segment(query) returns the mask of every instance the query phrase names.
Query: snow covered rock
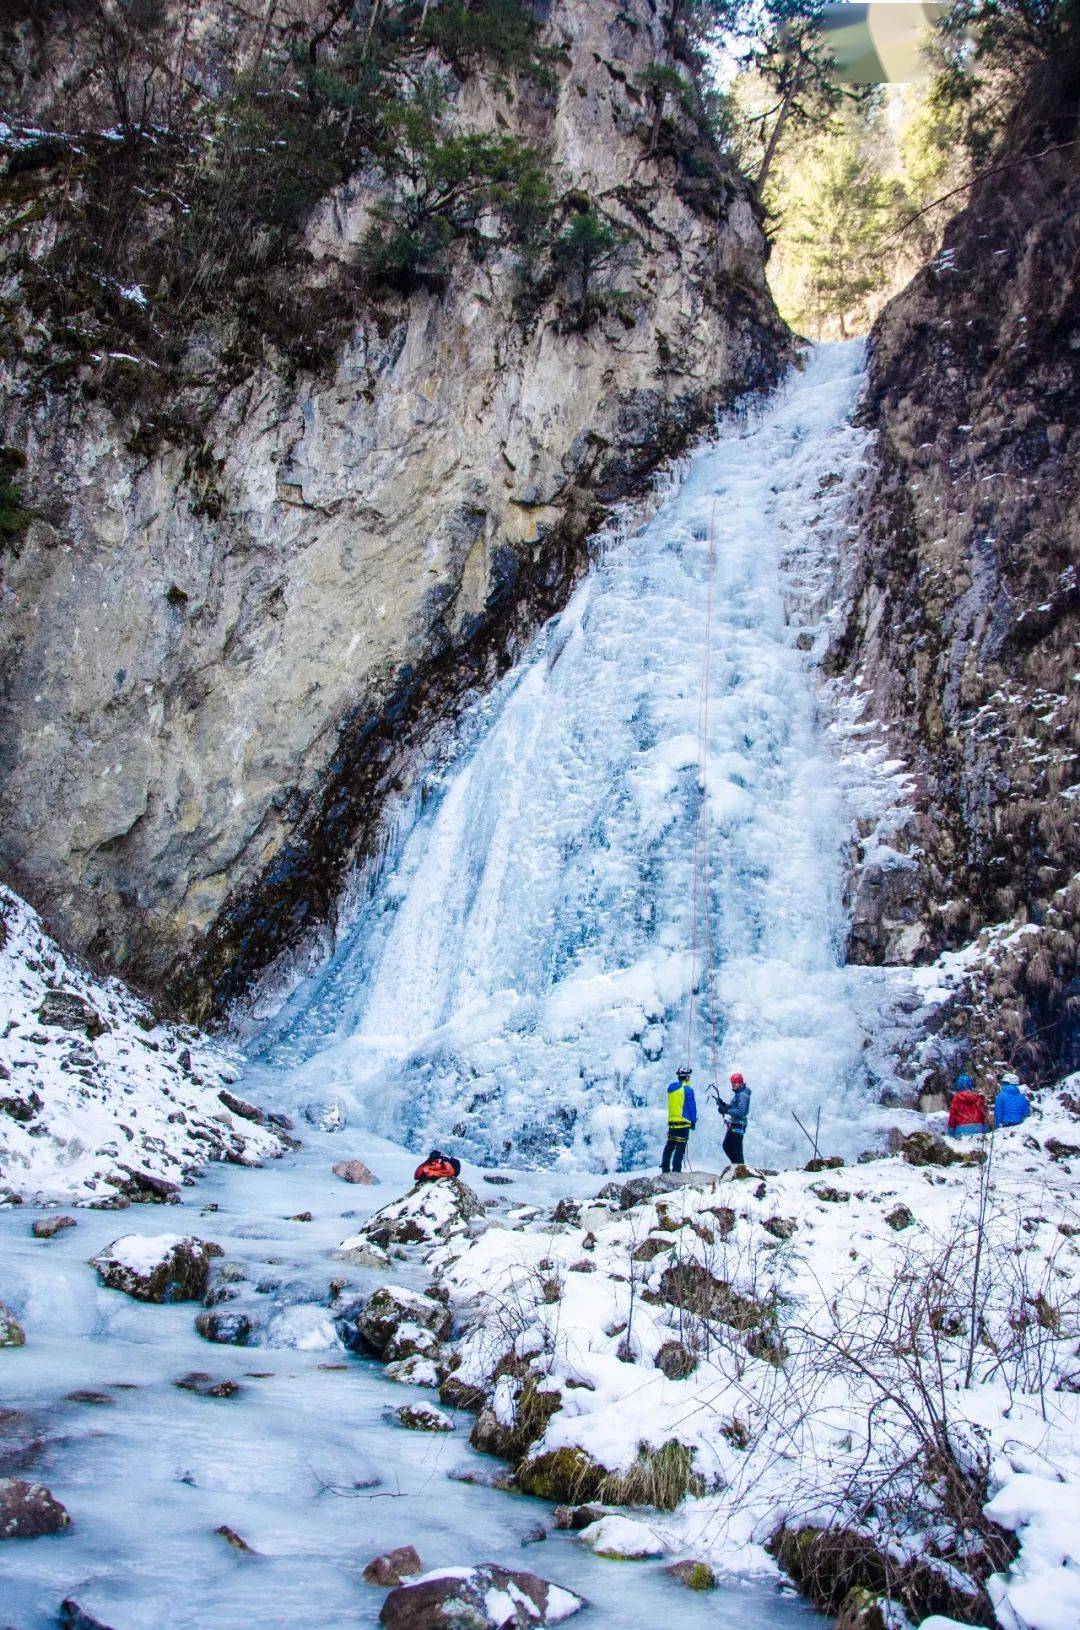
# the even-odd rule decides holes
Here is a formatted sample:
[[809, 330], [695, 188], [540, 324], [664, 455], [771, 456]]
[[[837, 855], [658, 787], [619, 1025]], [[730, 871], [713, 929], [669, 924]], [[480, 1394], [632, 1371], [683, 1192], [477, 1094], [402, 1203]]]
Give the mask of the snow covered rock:
[[393, 1590], [383, 1605], [379, 1620], [385, 1630], [438, 1630], [444, 1626], [457, 1630], [518, 1630], [561, 1623], [586, 1606], [582, 1598], [531, 1573], [486, 1563], [471, 1567], [445, 1569], [425, 1575]]
[[382, 1287], [364, 1301], [355, 1303], [338, 1315], [336, 1321], [339, 1333], [347, 1346], [369, 1351], [390, 1361], [405, 1359], [415, 1352], [425, 1355], [449, 1336], [452, 1325], [452, 1314], [443, 1303], [410, 1288], [390, 1285]]
[[449, 1433], [454, 1431], [454, 1423], [444, 1412], [431, 1405], [418, 1403], [399, 1406], [394, 1412], [395, 1419], [406, 1429], [436, 1433]]
[[109, 1027], [89, 1000], [75, 991], [49, 989], [45, 994], [37, 1014], [41, 1024], [81, 1031], [92, 1040], [105, 1033]]
[[90, 1260], [103, 1284], [141, 1301], [159, 1303], [201, 1299], [207, 1291], [212, 1259], [224, 1255], [219, 1245], [190, 1236], [164, 1235], [128, 1235], [117, 1239]]
[[4, 1303], [0, 1301], [0, 1348], [21, 1346], [25, 1344], [25, 1334], [20, 1323], [11, 1310]]
[[389, 1269], [391, 1260], [387, 1252], [361, 1235], [355, 1235], [346, 1240], [332, 1253], [335, 1258], [355, 1266], [381, 1271]]
[[580, 1534], [581, 1541], [598, 1556], [619, 1560], [641, 1560], [658, 1557], [668, 1553], [671, 1546], [652, 1526], [619, 1514], [609, 1514], [582, 1530]]
[[348, 1183], [362, 1185], [376, 1185], [379, 1181], [363, 1161], [356, 1159], [351, 1159], [334, 1163], [332, 1170], [333, 1174]]
[[193, 1032], [155, 1023], [147, 1008], [116, 980], [100, 981], [63, 954], [27, 904], [0, 885], [0, 1010], [6, 1018], [0, 1038], [0, 1166], [7, 1184], [26, 1199], [102, 1204], [123, 1196], [139, 1200], [172, 1198], [183, 1181], [211, 1159], [254, 1165], [283, 1152], [280, 1132], [234, 1115], [219, 1098], [219, 1089], [234, 1076], [234, 1060]]
[[0, 1479], [0, 1539], [37, 1537], [59, 1533], [70, 1525], [70, 1519], [66, 1510], [43, 1485], [31, 1483], [15, 1478]]
[[335, 1133], [344, 1129], [348, 1122], [346, 1106], [340, 1097], [332, 1097], [327, 1099], [313, 1101], [304, 1106], [302, 1113], [305, 1119], [319, 1130], [329, 1133]]
[[363, 1576], [367, 1582], [387, 1588], [400, 1584], [411, 1576], [424, 1572], [421, 1557], [412, 1545], [403, 1545], [374, 1558], [364, 1567]]
[[430, 1242], [464, 1232], [470, 1220], [485, 1217], [484, 1208], [476, 1194], [461, 1179], [448, 1179], [435, 1182], [418, 1183], [403, 1196], [379, 1209], [355, 1238], [344, 1240], [338, 1250], [343, 1252], [353, 1248], [359, 1240], [367, 1240], [384, 1249], [390, 1246]]

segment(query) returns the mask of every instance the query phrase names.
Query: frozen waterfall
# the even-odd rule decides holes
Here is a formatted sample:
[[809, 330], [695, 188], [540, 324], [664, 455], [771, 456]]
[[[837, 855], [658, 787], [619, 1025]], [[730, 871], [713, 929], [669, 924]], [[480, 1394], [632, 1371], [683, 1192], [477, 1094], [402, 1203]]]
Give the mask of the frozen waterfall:
[[587, 579], [478, 714], [456, 761], [426, 787], [411, 825], [328, 963], [296, 992], [259, 1043], [260, 1089], [295, 1100], [340, 1093], [356, 1122], [419, 1149], [435, 1143], [477, 1160], [612, 1169], [651, 1163], [661, 1138], [666, 1083], [687, 1049], [700, 693], [710, 524], [715, 546], [706, 799], [712, 840], [707, 903], [716, 964], [711, 994], [699, 958], [691, 1046], [702, 1116], [691, 1163], [715, 1161], [723, 1127], [702, 1091], [712, 1072], [710, 993], [720, 1079], [739, 1067], [755, 1093], [748, 1151], [754, 1162], [781, 1165], [810, 1153], [791, 1113], [812, 1124], [819, 1108], [829, 1151], [856, 1152], [873, 1117], [867, 1049], [889, 995], [887, 975], [842, 966], [844, 848], [851, 828], [843, 777], [820, 718], [813, 669], [788, 608], [812, 601], [814, 584], [827, 577], [847, 523], [850, 483], [864, 456], [866, 436], [850, 422], [861, 381], [862, 349], [858, 343], [818, 348], [764, 408], [729, 421], [697, 452], [648, 525], [612, 540]]

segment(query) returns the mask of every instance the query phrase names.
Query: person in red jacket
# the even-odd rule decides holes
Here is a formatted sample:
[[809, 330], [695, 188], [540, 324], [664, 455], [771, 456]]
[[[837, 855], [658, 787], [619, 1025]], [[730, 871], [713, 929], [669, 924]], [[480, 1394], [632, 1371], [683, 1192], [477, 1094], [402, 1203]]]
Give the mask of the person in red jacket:
[[956, 1087], [950, 1105], [948, 1121], [948, 1130], [951, 1135], [985, 1134], [991, 1131], [987, 1106], [982, 1094], [975, 1089], [974, 1081], [969, 1075], [963, 1074], [957, 1078]]

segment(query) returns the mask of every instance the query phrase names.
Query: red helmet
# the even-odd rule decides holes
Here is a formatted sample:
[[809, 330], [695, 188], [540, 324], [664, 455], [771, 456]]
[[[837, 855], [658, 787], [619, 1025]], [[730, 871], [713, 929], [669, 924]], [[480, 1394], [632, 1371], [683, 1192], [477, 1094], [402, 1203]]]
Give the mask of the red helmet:
[[745, 1081], [743, 1075], [739, 1072], [735, 1072], [730, 1077], [730, 1084], [735, 1087], [741, 1087], [745, 1085]]

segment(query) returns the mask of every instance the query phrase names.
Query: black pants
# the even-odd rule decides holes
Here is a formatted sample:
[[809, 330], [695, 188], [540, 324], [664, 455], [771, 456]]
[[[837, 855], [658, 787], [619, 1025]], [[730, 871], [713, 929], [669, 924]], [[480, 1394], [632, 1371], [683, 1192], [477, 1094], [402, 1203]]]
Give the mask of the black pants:
[[744, 1134], [729, 1127], [724, 1138], [722, 1148], [729, 1163], [733, 1165], [744, 1164], [743, 1138]]
[[662, 1154], [661, 1170], [666, 1173], [670, 1171], [681, 1172], [691, 1129], [675, 1129], [669, 1128], [667, 1141]]

